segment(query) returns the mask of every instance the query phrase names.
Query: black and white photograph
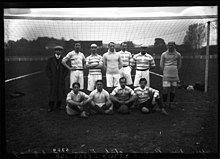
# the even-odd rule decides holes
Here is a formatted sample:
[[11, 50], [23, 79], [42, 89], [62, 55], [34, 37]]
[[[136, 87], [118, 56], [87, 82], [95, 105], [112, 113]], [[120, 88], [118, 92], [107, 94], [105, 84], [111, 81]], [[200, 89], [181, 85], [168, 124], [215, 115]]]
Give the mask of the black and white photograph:
[[96, 158], [138, 158], [138, 155], [163, 155], [198, 155], [197, 157], [206, 157], [219, 158], [218, 127], [218, 4], [213, 5], [151, 6], [140, 5], [124, 7], [120, 6], [106, 7], [24, 7], [13, 5], [6, 5], [3, 9], [4, 41], [4, 105], [5, 129], [5, 149], [6, 153], [16, 158], [31, 154], [35, 156], [52, 154], [54, 158], [69, 158], [69, 155], [73, 155], [77, 158], [90, 158], [97, 154]]

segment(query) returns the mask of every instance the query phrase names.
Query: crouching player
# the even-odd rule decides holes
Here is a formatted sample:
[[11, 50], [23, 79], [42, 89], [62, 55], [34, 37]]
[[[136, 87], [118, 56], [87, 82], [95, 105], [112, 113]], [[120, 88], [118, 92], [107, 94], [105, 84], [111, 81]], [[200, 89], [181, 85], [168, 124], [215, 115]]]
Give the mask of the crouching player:
[[72, 84], [72, 90], [67, 94], [66, 103], [67, 103], [66, 110], [68, 115], [75, 115], [80, 114], [80, 117], [85, 118], [89, 117], [88, 116], [88, 112], [89, 108], [85, 101], [90, 97], [82, 91], [79, 91], [80, 87], [80, 84], [77, 82], [76, 82]]
[[120, 86], [116, 87], [112, 92], [111, 91], [110, 98], [113, 103], [114, 107], [114, 109], [120, 113], [125, 114], [129, 114], [134, 101], [136, 100], [136, 96], [134, 92], [130, 87], [126, 86], [126, 79], [125, 77], [121, 77], [119, 80]]
[[146, 113], [154, 112], [154, 108], [156, 104], [156, 102], [159, 106], [161, 113], [165, 115], [169, 115], [168, 114], [164, 108], [162, 101], [159, 95], [159, 91], [150, 87], [147, 86], [147, 80], [145, 78], [141, 78], [139, 82], [140, 86], [134, 89], [134, 91], [137, 97], [138, 102], [138, 106], [141, 110], [141, 112]]
[[110, 100], [109, 93], [105, 90], [103, 88], [103, 81], [101, 80], [97, 80], [96, 83], [96, 89], [90, 93], [89, 98], [84, 102], [86, 103], [90, 103], [90, 113], [93, 114], [99, 113], [100, 114], [113, 114], [113, 106]]

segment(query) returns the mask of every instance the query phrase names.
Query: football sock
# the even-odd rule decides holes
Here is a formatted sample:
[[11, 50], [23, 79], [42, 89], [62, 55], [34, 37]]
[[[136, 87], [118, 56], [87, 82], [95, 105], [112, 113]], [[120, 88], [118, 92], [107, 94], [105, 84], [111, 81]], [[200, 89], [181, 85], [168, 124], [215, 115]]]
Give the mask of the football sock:
[[156, 103], [158, 104], [159, 108], [164, 108], [164, 106], [163, 106], [161, 98], [157, 98], [159, 99], [156, 99]]
[[174, 101], [175, 93], [172, 93], [171, 91], [170, 96], [170, 102], [173, 102]]
[[163, 94], [163, 102], [166, 102], [168, 97], [168, 94]]

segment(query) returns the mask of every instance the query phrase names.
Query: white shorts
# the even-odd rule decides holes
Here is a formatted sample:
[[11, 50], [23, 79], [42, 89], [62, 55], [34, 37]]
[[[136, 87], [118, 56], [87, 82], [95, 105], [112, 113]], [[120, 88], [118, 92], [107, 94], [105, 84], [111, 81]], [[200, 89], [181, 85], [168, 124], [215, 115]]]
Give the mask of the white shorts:
[[131, 73], [131, 69], [128, 65], [127, 67], [122, 67], [120, 70], [120, 75], [121, 77], [125, 77], [127, 82], [127, 85], [132, 85], [133, 81], [132, 83]]
[[72, 85], [74, 82], [78, 82], [80, 85], [80, 89], [84, 89], [84, 82], [83, 71], [79, 70], [73, 70], [75, 71], [70, 71], [70, 87], [72, 90]]
[[140, 86], [139, 83], [139, 82], [141, 78], [145, 78], [147, 80], [147, 84], [148, 88], [150, 85], [149, 70], [143, 71], [142, 71], [136, 70], [134, 82], [134, 87], [136, 87]]
[[75, 115], [80, 114], [78, 112], [72, 109], [67, 105], [66, 107], [66, 111], [68, 115]]
[[177, 81], [163, 81], [162, 85], [164, 86], [162, 87], [171, 87], [172, 86], [177, 87]]
[[119, 84], [120, 74], [106, 74], [106, 83], [107, 87], [115, 87], [119, 86]]
[[88, 74], [88, 88], [87, 88], [89, 91], [93, 91], [95, 88], [95, 84], [97, 80], [102, 80], [102, 75], [100, 74]]

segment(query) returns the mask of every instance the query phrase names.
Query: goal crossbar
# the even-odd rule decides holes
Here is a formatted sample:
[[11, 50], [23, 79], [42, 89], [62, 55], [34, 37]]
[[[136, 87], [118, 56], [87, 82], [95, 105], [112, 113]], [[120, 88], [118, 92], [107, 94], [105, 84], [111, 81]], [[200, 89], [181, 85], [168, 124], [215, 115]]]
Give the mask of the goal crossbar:
[[217, 15], [210, 15], [192, 16], [175, 16], [157, 17], [50, 17], [46, 16], [42, 17], [36, 16], [16, 16], [6, 15], [5, 14], [4, 19], [23, 19], [32, 20], [57, 20], [78, 21], [127, 21], [144, 20], [172, 20], [189, 19], [208, 19], [217, 18]]

